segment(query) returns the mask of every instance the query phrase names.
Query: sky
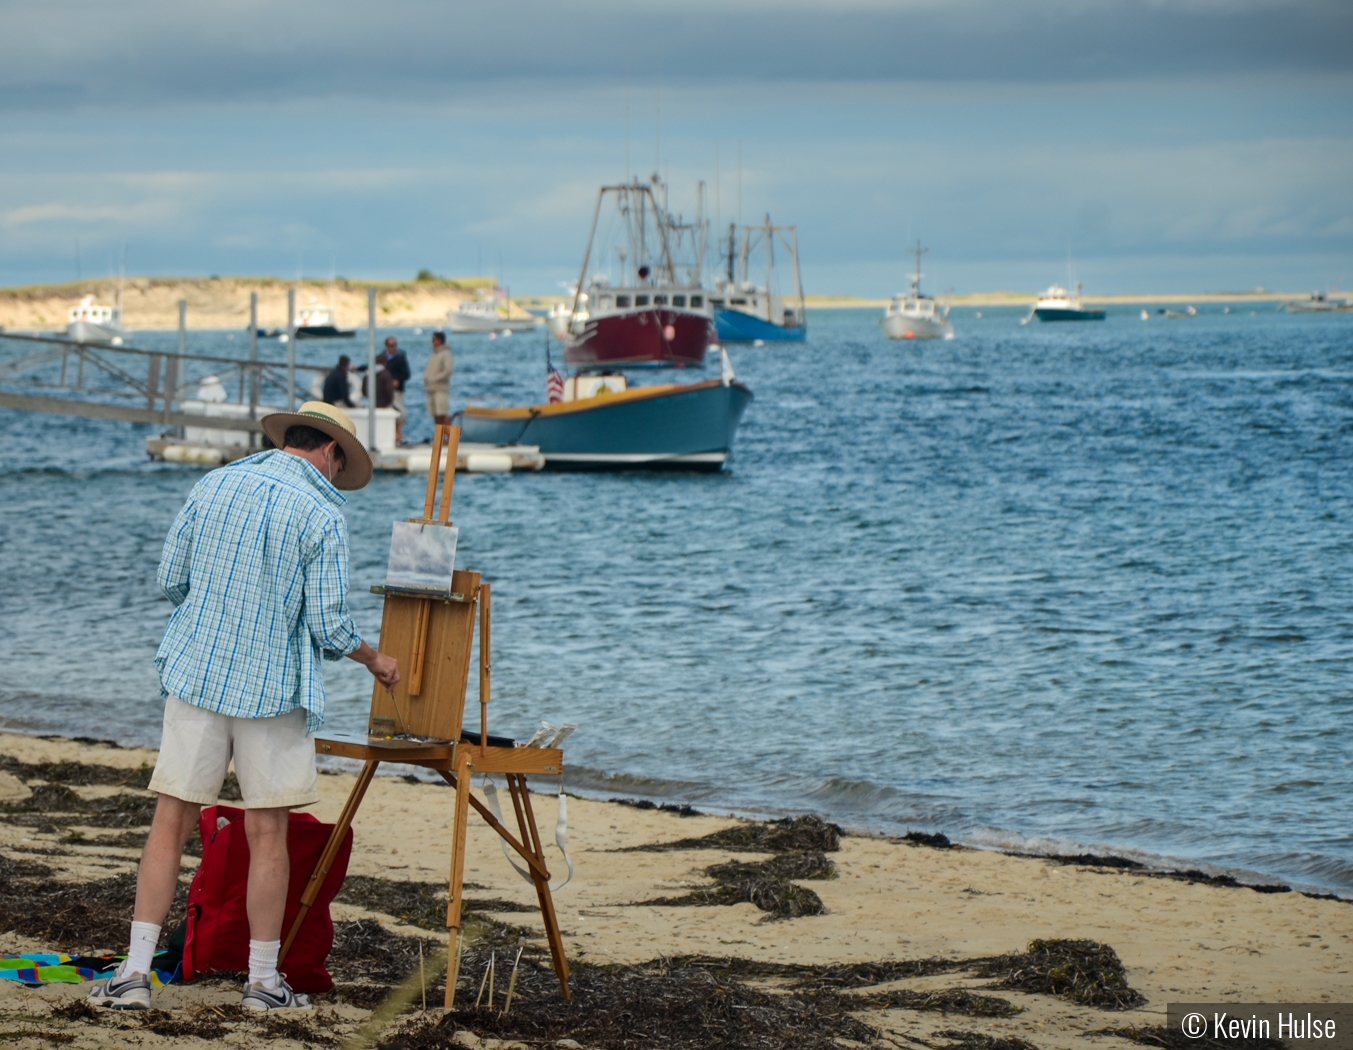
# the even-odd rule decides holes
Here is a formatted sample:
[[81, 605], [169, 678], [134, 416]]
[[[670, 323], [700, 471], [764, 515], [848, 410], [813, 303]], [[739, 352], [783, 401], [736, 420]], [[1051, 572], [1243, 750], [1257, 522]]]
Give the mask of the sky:
[[442, 275], [497, 274], [519, 294], [554, 292], [577, 278], [598, 186], [657, 171], [669, 182], [671, 207], [690, 217], [703, 179], [711, 218], [795, 224], [808, 293], [886, 296], [905, 286], [910, 242], [924, 242], [927, 291], [1038, 290], [1073, 273], [1089, 292], [1135, 294], [1253, 289], [1310, 290], [1353, 286], [1353, 4], [1346, 0], [856, 0], [838, 3], [754, 0], [536, 2], [215, 0], [0, 2], [0, 285], [63, 281], [126, 270], [131, 274], [256, 274], [408, 279], [424, 267]]

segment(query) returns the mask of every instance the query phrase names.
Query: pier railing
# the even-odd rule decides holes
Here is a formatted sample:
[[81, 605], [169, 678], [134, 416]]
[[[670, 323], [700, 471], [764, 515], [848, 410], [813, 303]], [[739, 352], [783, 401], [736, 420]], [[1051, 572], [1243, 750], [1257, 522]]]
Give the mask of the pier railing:
[[[0, 332], [0, 407], [179, 428], [208, 426], [212, 429], [261, 432], [259, 417], [275, 406], [263, 403], [266, 396], [278, 392], [284, 405], [309, 399], [309, 391], [294, 381], [297, 372], [324, 373], [325, 368], [296, 364], [290, 354], [286, 363], [150, 350], [102, 343], [82, 343], [54, 336], [24, 335]], [[247, 417], [235, 418], [181, 410], [183, 401], [195, 399], [187, 395], [212, 375], [229, 391], [235, 386], [239, 403], [251, 407]], [[28, 344], [42, 347], [11, 359], [9, 352]]]

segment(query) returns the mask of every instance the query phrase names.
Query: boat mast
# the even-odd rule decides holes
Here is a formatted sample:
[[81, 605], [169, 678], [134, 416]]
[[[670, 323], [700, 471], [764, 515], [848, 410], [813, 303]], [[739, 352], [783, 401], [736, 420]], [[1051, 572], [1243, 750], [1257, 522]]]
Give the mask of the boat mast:
[[581, 295], [589, 263], [602, 201], [609, 187], [602, 187], [599, 192], [592, 225], [579, 279], [576, 287], [572, 309], [569, 317], [570, 325], [577, 314], [579, 299]]
[[913, 296], [918, 298], [920, 297], [919, 284], [922, 275], [920, 267], [922, 255], [928, 253], [928, 249], [922, 249], [919, 239], [917, 239], [915, 248], [912, 250], [916, 258], [916, 265], [915, 272], [912, 282], [912, 288]]
[[765, 231], [764, 235], [767, 253], [766, 310], [768, 323], [773, 323], [771, 302], [772, 294], [773, 248], [774, 228], [771, 224], [769, 214], [765, 213]]

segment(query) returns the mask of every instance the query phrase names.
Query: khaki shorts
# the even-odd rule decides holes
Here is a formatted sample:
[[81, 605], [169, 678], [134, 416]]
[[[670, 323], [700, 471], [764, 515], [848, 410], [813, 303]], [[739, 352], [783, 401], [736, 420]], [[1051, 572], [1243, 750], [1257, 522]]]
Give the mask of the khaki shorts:
[[450, 403], [449, 392], [433, 391], [426, 391], [426, 397], [428, 412], [432, 417], [450, 415]]
[[161, 748], [148, 789], [199, 805], [216, 804], [232, 757], [245, 808], [287, 808], [310, 805], [318, 801], [314, 740], [306, 732], [306, 713], [302, 708], [268, 718], [232, 717], [194, 706], [170, 695], [166, 700]]
[[393, 392], [392, 399], [392, 407], [397, 411], [399, 420], [403, 420], [406, 414], [405, 407], [405, 391], [397, 389]]

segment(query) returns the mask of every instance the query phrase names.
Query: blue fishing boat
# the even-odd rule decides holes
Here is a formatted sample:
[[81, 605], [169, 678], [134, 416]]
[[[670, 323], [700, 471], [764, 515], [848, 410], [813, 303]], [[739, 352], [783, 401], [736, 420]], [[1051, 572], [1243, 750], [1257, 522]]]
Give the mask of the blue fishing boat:
[[[736, 224], [730, 224], [726, 245], [726, 275], [716, 281], [715, 291], [709, 297], [720, 342], [774, 342], [803, 341], [806, 336], [806, 311], [799, 267], [796, 227], [772, 225], [769, 214], [760, 226], [743, 227], [739, 238]], [[787, 301], [775, 288], [776, 241], [791, 261], [794, 292]], [[765, 284], [758, 285], [753, 273], [760, 277], [763, 262]]]
[[565, 380], [563, 400], [524, 407], [501, 408], [469, 405], [461, 413], [462, 441], [493, 445], [529, 445], [539, 447], [549, 470], [671, 469], [716, 472], [728, 464], [737, 428], [753, 394], [726, 369], [723, 377], [693, 384], [668, 384], [629, 388], [624, 375], [578, 375]]

